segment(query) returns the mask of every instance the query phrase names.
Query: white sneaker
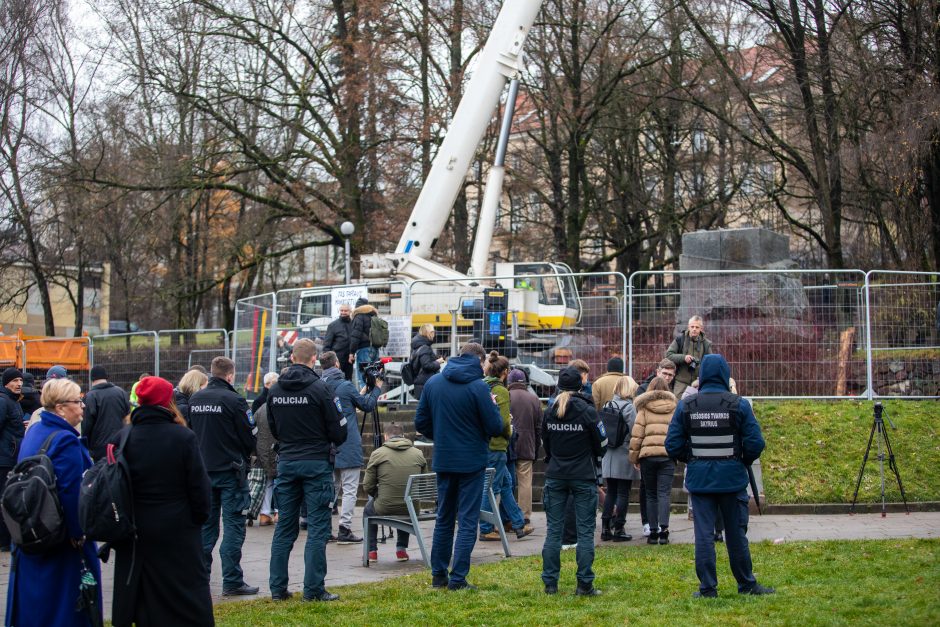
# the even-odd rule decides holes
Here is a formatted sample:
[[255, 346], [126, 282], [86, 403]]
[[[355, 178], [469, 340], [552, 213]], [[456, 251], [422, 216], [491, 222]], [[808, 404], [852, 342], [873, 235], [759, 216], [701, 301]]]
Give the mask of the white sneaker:
[[645, 537], [649, 537], [651, 533], [650, 525], [648, 523], [643, 525], [643, 536]]
[[563, 549], [561, 550], [568, 550], [576, 548], [577, 544], [563, 544], [561, 548]]

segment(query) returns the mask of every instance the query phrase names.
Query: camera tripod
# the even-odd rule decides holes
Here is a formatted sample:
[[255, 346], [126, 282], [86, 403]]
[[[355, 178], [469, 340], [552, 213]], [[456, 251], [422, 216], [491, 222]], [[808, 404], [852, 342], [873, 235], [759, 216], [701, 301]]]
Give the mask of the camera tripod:
[[906, 514], [910, 513], [896, 461], [884, 423], [885, 418], [893, 430], [897, 428], [884, 411], [881, 402], [876, 402], [874, 406], [874, 418], [866, 450], [859, 473], [849, 514], [854, 514], [859, 491], [865, 467], [872, 449], [872, 444], [877, 434], [878, 448], [877, 460], [879, 460], [880, 472], [881, 517], [886, 517], [885, 484], [885, 450], [887, 454], [889, 470], [895, 475], [905, 509]]

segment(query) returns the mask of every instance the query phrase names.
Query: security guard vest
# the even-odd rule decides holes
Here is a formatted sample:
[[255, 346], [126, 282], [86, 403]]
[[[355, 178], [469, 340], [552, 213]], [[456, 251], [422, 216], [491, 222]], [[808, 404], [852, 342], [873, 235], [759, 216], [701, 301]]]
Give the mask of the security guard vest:
[[721, 393], [700, 393], [684, 401], [686, 425], [690, 436], [690, 459], [712, 460], [731, 459], [740, 459], [742, 455], [739, 428], [741, 417], [738, 409], [741, 398], [730, 392]]

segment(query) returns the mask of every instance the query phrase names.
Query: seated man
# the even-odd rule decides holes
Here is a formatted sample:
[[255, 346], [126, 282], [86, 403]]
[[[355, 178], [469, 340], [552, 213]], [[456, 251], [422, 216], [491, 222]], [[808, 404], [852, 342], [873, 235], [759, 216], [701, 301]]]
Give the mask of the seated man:
[[[384, 430], [385, 443], [371, 454], [365, 472], [363, 483], [364, 489], [370, 498], [365, 507], [365, 515], [409, 515], [403, 498], [409, 475], [425, 473], [427, 469], [427, 462], [421, 450], [414, 447], [412, 441], [404, 437], [402, 427], [395, 423], [389, 423]], [[397, 530], [396, 557], [398, 561], [407, 561], [409, 557], [407, 551], [409, 539], [409, 533]], [[371, 524], [367, 528], [368, 558], [370, 562], [377, 561], [377, 525]]]

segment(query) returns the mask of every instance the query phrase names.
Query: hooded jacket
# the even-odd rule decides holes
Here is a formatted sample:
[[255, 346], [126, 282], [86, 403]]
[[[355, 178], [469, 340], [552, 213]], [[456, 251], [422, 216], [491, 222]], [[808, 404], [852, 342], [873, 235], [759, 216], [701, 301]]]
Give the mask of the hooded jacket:
[[409, 360], [412, 365], [412, 371], [415, 375], [414, 380], [414, 385], [422, 385], [426, 383], [428, 379], [440, 371], [441, 365], [437, 360], [438, 356], [433, 350], [431, 340], [420, 334], [416, 334], [411, 341], [411, 351]]
[[348, 438], [347, 419], [343, 416], [340, 401], [329, 390], [326, 385], [312, 369], [302, 364], [293, 364], [269, 390], [269, 399], [267, 403], [269, 424], [272, 436], [279, 442], [279, 459], [283, 461], [306, 460], [330, 460], [331, 445], [340, 446]]
[[345, 379], [345, 374], [338, 368], [334, 367], [326, 370], [322, 373], [321, 378], [335, 397], [339, 399], [343, 414], [346, 419], [347, 439], [338, 449], [335, 459], [335, 468], [339, 469], [350, 468], [359, 468], [363, 466], [363, 455], [362, 442], [356, 408], [368, 413], [376, 409], [380, 389], [377, 385], [365, 395], [360, 395], [353, 383]]
[[388, 440], [371, 454], [364, 474], [363, 487], [366, 494], [373, 497], [375, 512], [380, 515], [403, 515], [408, 513], [403, 499], [409, 475], [425, 473], [427, 469], [427, 462], [422, 452], [413, 445], [412, 441], [402, 437], [396, 437]]
[[542, 409], [540, 400], [535, 394], [528, 390], [527, 384], [523, 382], [515, 382], [508, 386], [510, 397], [510, 408], [513, 429], [519, 435], [514, 447], [517, 460], [535, 460], [538, 456], [538, 452], [541, 445], [542, 417]]
[[547, 467], [545, 473], [546, 478], [568, 480], [596, 481], [597, 477], [596, 461], [602, 457], [607, 443], [607, 436], [602, 423], [600, 423], [591, 397], [581, 392], [571, 394], [563, 417], [558, 415], [559, 404], [557, 400], [545, 413], [543, 436]]
[[104, 457], [106, 452], [106, 446], [111, 440], [112, 436], [122, 429], [124, 425], [124, 418], [130, 414], [130, 405], [127, 395], [123, 389], [109, 382], [104, 382], [92, 387], [86, 395], [82, 428], [83, 434], [87, 439], [87, 445], [92, 457], [96, 461]]
[[495, 398], [502, 419], [503, 429], [499, 435], [495, 436], [490, 439], [489, 447], [490, 451], [506, 453], [508, 448], [508, 444], [512, 434], [510, 407], [510, 395], [508, 390], [502, 381], [495, 377], [488, 376], [483, 379], [490, 388], [491, 392]]
[[479, 358], [470, 353], [451, 359], [441, 373], [431, 377], [425, 386], [415, 414], [415, 424], [416, 430], [434, 441], [433, 469], [438, 472], [468, 473], [481, 471], [486, 467], [490, 438], [501, 434], [504, 428], [502, 418], [488, 386], [483, 379], [483, 373]]
[[[734, 493], [745, 489], [748, 483], [747, 467], [758, 458], [766, 445], [750, 405], [745, 399], [739, 397], [738, 408], [738, 430], [741, 447], [741, 459], [687, 459], [690, 443], [688, 411], [684, 408], [687, 401], [680, 401], [669, 425], [665, 448], [670, 457], [687, 462], [685, 478], [689, 493]], [[699, 376], [700, 384], [698, 397], [729, 392], [730, 369], [724, 357], [718, 354], [704, 355]]]
[[364, 304], [354, 309], [352, 313], [352, 320], [349, 325], [349, 350], [352, 354], [361, 349], [371, 347], [370, 330], [371, 332], [371, 321], [378, 313], [374, 306], [368, 304]]
[[677, 404], [677, 399], [671, 392], [660, 390], [644, 392], [633, 401], [637, 416], [631, 433], [629, 459], [632, 464], [638, 463], [641, 459], [649, 457], [667, 457], [667, 452], [664, 446], [665, 438]]

